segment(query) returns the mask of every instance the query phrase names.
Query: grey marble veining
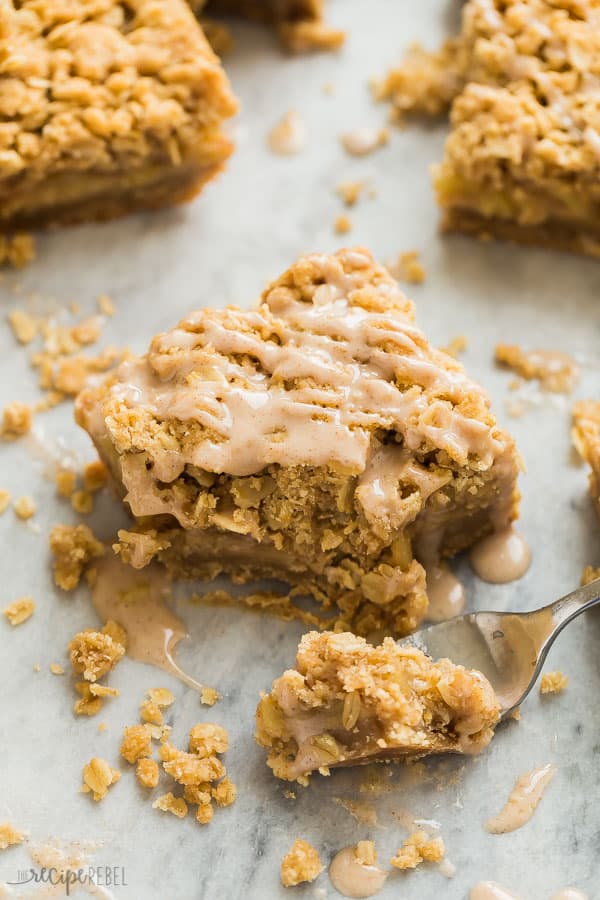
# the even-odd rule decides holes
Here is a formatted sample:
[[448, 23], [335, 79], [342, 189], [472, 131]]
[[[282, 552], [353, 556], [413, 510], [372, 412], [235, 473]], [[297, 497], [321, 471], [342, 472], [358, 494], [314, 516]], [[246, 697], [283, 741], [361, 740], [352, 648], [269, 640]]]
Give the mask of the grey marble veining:
[[[374, 802], [380, 824], [370, 827], [356, 822], [333, 798], [360, 799], [365, 770], [336, 772], [287, 800], [253, 740], [253, 715], [259, 691], [292, 662], [302, 627], [236, 609], [202, 609], [177, 601], [190, 633], [179, 654], [184, 669], [221, 689], [225, 699], [209, 711], [193, 692], [168, 677], [125, 658], [109, 680], [123, 692], [94, 719], [72, 717], [73, 683], [48, 673], [49, 662], [66, 662], [66, 645], [73, 632], [98, 622], [85, 590], [63, 596], [51, 586], [46, 536], [52, 524], [75, 519], [41, 475], [42, 464], [22, 442], [1, 447], [0, 487], [37, 497], [36, 531], [7, 512], [0, 520], [3, 567], [2, 606], [21, 594], [33, 594], [38, 604], [33, 620], [14, 631], [0, 621], [0, 817], [30, 830], [33, 842], [53, 837], [102, 841], [94, 863], [126, 867], [127, 886], [113, 891], [118, 900], [261, 900], [267, 898], [337, 896], [324, 873], [314, 885], [286, 892], [279, 884], [279, 862], [295, 838], [304, 837], [318, 847], [325, 861], [345, 844], [373, 837], [385, 862], [405, 836], [401, 811], [438, 822], [457, 873], [451, 881], [430, 867], [391, 876], [380, 898], [463, 900], [478, 879], [496, 879], [527, 900], [544, 900], [568, 882], [599, 898], [600, 854], [600, 713], [597, 702], [600, 673], [600, 617], [592, 612], [569, 627], [552, 652], [549, 665], [567, 672], [571, 681], [564, 695], [543, 699], [535, 692], [525, 705], [521, 723], [507, 723], [481, 758], [431, 761], [422, 779], [402, 766], [385, 776], [394, 789]], [[509, 376], [492, 367], [496, 341], [523, 341], [583, 355], [589, 362], [576, 396], [600, 396], [597, 361], [600, 333], [600, 264], [587, 259], [440, 236], [427, 168], [439, 157], [445, 131], [443, 125], [394, 130], [388, 147], [361, 161], [345, 157], [337, 139], [340, 132], [384, 121], [388, 110], [371, 103], [366, 78], [384, 71], [413, 39], [435, 46], [457, 10], [450, 0], [374, 0], [331, 0], [331, 19], [349, 29], [349, 42], [342, 54], [283, 59], [266, 30], [236, 25], [237, 48], [226, 61], [243, 109], [234, 127], [238, 148], [226, 173], [192, 205], [159, 214], [53, 233], [40, 239], [36, 264], [0, 283], [1, 315], [21, 303], [11, 287], [40, 292], [39, 310], [76, 298], [90, 312], [99, 293], [111, 294], [119, 311], [105, 328], [106, 340], [142, 350], [153, 333], [168, 327], [195, 306], [253, 302], [262, 286], [303, 251], [332, 249], [345, 243], [365, 243], [384, 261], [402, 250], [420, 248], [428, 271], [427, 283], [412, 289], [420, 321], [433, 342], [443, 344], [459, 333], [470, 337], [464, 360], [470, 372], [490, 389], [499, 418], [515, 433], [526, 463], [521, 527], [535, 551], [531, 571], [518, 583], [494, 587], [474, 579], [464, 559], [455, 564], [467, 585], [471, 608], [526, 609], [546, 603], [575, 586], [585, 563], [600, 563], [600, 532], [586, 492], [586, 475], [569, 446], [569, 401], [549, 399], [517, 420], [505, 415]], [[94, 754], [117, 764], [122, 726], [134, 722], [145, 689], [167, 684], [178, 696], [168, 715], [178, 741], [196, 721], [219, 721], [229, 728], [233, 743], [226, 764], [239, 789], [239, 800], [205, 827], [156, 812], [124, 763], [123, 777], [100, 805], [78, 793], [82, 765]], [[481, 823], [500, 808], [518, 774], [552, 760], [559, 771], [530, 824], [511, 835], [489, 836]], [[0, 325], [0, 403], [36, 398], [34, 374], [4, 325]], [[309, 137], [306, 152], [295, 158], [274, 158], [265, 148], [265, 132], [292, 106], [307, 122]], [[36, 428], [49, 447], [59, 441], [88, 460], [93, 456], [86, 438], [73, 424], [69, 405], [37, 418]], [[336, 238], [331, 224], [342, 209], [333, 187], [342, 179], [370, 177], [378, 197], [363, 200], [349, 213], [355, 227], [347, 239]], [[93, 517], [94, 528], [108, 538], [122, 518], [114, 500], [105, 496]], [[0, 882], [12, 879], [28, 860], [25, 847], [0, 854]], [[97, 721], [106, 721], [109, 730], [99, 735]], [[328, 81], [335, 87], [331, 96], [321, 90]]]

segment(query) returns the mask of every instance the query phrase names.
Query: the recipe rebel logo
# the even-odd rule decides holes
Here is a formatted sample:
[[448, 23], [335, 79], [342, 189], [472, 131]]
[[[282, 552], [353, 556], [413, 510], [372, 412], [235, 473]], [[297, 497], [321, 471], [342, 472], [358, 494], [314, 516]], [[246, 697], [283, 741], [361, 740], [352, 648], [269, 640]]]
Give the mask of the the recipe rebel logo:
[[29, 868], [17, 871], [16, 879], [7, 881], [6, 884], [13, 887], [34, 884], [57, 886], [63, 886], [65, 895], [69, 896], [80, 887], [90, 887], [111, 888], [127, 886], [126, 873], [125, 868], [120, 866], [85, 866], [78, 869], [49, 867]]

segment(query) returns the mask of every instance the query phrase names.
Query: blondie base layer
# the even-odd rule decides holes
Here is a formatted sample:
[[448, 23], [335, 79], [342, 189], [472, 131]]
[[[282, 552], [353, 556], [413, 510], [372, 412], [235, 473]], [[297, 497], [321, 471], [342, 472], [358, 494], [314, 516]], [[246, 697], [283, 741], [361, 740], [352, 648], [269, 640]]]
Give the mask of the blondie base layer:
[[156, 557], [178, 576], [213, 577], [223, 571], [241, 582], [264, 577], [280, 578], [315, 596], [326, 608], [336, 605], [343, 627], [365, 633], [378, 628], [401, 635], [415, 629], [427, 611], [425, 564], [435, 565], [441, 556], [456, 553], [516, 517], [518, 459], [512, 439], [497, 426], [484, 391], [467, 378], [460, 363], [431, 347], [414, 323], [414, 308], [388, 273], [364, 248], [302, 258], [266, 290], [257, 309], [201, 309], [152, 341], [147, 355], [124, 363], [100, 385], [84, 390], [76, 402], [76, 420], [89, 432], [138, 524], [133, 530], [119, 533], [122, 559], [140, 568]]
[[461, 35], [432, 56], [414, 47], [401, 68], [390, 73], [379, 87], [380, 96], [391, 98], [399, 112], [441, 113], [454, 100], [451, 113], [452, 128], [442, 164], [435, 169], [434, 182], [443, 213], [443, 228], [600, 255], [600, 0], [470, 0], [464, 6]]
[[188, 200], [220, 170], [233, 147], [223, 130], [223, 123], [237, 108], [224, 73], [184, 0], [75, 0], [67, 5], [39, 0], [8, 0], [0, 11], [0, 230], [108, 218], [142, 208], [152, 208]]
[[575, 406], [573, 413], [573, 441], [578, 451], [590, 466], [590, 490], [599, 518], [600, 516], [600, 402], [588, 401], [580, 401]]
[[499, 707], [492, 688], [482, 674], [453, 664], [447, 659], [434, 662], [417, 648], [401, 648], [389, 637], [377, 648], [350, 633], [313, 632], [303, 636], [298, 650], [297, 668], [286, 672], [274, 682], [270, 693], [261, 698], [257, 711], [257, 742], [269, 751], [267, 762], [277, 777], [287, 780], [305, 780], [307, 775], [318, 769], [446, 752], [477, 753], [488, 744], [499, 719]]

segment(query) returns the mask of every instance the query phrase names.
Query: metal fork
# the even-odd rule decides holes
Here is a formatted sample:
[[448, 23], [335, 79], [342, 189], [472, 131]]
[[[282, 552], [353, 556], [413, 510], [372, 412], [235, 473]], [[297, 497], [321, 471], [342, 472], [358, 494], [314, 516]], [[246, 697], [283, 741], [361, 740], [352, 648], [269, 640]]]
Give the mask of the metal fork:
[[477, 612], [455, 617], [444, 622], [427, 627], [399, 642], [399, 646], [414, 645], [435, 659], [447, 657], [454, 662], [480, 671], [486, 676], [494, 689], [501, 707], [502, 718], [510, 714], [527, 696], [535, 683], [550, 649], [556, 638], [566, 625], [580, 614], [600, 602], [600, 578], [540, 609], [525, 613], [501, 612]]

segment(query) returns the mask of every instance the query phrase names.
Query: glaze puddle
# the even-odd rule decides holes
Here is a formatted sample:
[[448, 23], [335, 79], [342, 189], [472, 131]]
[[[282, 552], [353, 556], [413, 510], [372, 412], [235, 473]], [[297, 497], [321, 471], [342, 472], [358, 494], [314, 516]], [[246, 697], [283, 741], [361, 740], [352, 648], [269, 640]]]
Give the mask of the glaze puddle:
[[470, 553], [470, 561], [473, 569], [478, 576], [485, 581], [498, 584], [511, 582], [520, 578], [527, 572], [531, 561], [531, 550], [525, 538], [510, 526], [484, 538], [475, 545]]
[[494, 834], [500, 834], [513, 831], [523, 826], [530, 820], [542, 797], [544, 792], [556, 773], [556, 767], [550, 763], [523, 775], [519, 778], [510, 794], [507, 802], [499, 814], [486, 822], [486, 830]]
[[348, 846], [339, 851], [332, 860], [329, 869], [329, 877], [335, 889], [345, 896], [351, 898], [365, 898], [373, 896], [381, 890], [389, 873], [374, 865], [364, 865], [356, 859], [355, 846]]

